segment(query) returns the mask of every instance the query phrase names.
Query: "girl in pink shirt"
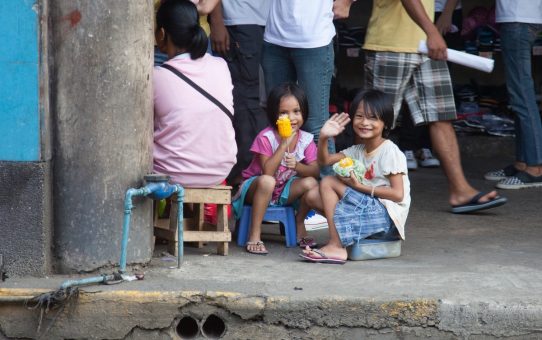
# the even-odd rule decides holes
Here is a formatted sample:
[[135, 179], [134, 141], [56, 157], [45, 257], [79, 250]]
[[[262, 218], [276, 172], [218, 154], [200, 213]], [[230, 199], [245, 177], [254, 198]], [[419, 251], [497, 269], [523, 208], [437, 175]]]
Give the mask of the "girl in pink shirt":
[[[269, 253], [261, 239], [261, 223], [268, 205], [286, 205], [299, 204], [296, 216], [297, 235], [301, 246], [315, 246], [315, 241], [307, 237], [304, 220], [310, 210], [306, 193], [318, 186], [319, 168], [317, 162], [317, 150], [311, 134], [300, 129], [308, 117], [308, 104], [306, 96], [303, 90], [294, 83], [285, 83], [272, 89], [267, 100], [267, 114], [270, 126], [261, 131], [256, 137], [250, 150], [255, 154], [249, 166], [241, 173], [244, 180], [237, 195], [234, 199], [233, 206], [237, 217], [239, 218], [244, 204], [252, 204], [251, 228], [246, 248], [247, 252], [262, 255]], [[292, 123], [292, 135], [287, 138], [280, 138], [276, 126], [276, 120], [286, 114]], [[318, 195], [317, 190], [310, 193]]]

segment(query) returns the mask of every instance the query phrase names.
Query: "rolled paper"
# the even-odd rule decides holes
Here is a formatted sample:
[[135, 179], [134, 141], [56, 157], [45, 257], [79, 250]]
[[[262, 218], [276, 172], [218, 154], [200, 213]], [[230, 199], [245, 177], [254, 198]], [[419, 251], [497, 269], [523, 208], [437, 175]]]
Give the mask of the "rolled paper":
[[[493, 72], [494, 64], [494, 60], [492, 59], [482, 57], [459, 51], [452, 49], [447, 49], [447, 59], [448, 61], [489, 73]], [[418, 49], [419, 53], [428, 54], [428, 49], [425, 41], [421, 40], [419, 44]]]
[[290, 119], [285, 115], [284, 115], [280, 117], [279, 118], [276, 123], [277, 125], [279, 135], [283, 138], [287, 138], [291, 136], [292, 134], [292, 129]]

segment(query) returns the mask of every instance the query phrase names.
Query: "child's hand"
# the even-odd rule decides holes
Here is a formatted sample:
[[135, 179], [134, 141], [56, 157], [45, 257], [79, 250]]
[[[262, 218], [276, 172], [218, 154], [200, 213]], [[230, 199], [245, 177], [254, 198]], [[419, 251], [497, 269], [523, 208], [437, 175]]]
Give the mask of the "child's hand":
[[291, 169], [295, 169], [297, 162], [295, 158], [295, 155], [290, 153], [286, 153], [284, 157], [284, 161], [286, 165], [286, 167]]
[[296, 138], [297, 134], [297, 132], [295, 133], [293, 133], [290, 137], [284, 138], [281, 137], [281, 144], [286, 145], [284, 146], [289, 146], [293, 139]]
[[338, 176], [341, 181], [345, 184], [354, 189], [359, 188], [360, 183], [357, 178], [353, 171], [350, 172], [350, 177], [348, 177]]
[[344, 112], [340, 114], [336, 113], [328, 120], [326, 122], [323, 126], [320, 132], [320, 136], [325, 138], [334, 137], [338, 135], [343, 132], [346, 126], [350, 122], [350, 118], [348, 114]]

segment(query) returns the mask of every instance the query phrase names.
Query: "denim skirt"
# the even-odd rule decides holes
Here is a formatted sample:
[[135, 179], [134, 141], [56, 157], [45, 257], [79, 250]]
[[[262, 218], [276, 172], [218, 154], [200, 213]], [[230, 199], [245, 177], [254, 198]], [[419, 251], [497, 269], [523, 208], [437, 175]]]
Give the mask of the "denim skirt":
[[387, 233], [394, 225], [384, 205], [376, 198], [348, 187], [344, 195], [335, 208], [334, 217], [334, 222], [341, 241], [343, 246], [346, 247], [358, 242], [374, 234], [382, 232]]

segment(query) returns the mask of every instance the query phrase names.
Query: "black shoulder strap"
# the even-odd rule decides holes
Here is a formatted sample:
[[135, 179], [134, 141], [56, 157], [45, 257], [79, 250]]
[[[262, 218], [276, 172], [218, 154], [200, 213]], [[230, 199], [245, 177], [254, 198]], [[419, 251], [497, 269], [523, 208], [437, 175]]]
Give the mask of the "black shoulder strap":
[[233, 114], [221, 103], [214, 97], [187, 77], [187, 76], [170, 65], [166, 64], [163, 64], [160, 66], [169, 70], [182, 79], [187, 83], [216, 105], [233, 121]]

